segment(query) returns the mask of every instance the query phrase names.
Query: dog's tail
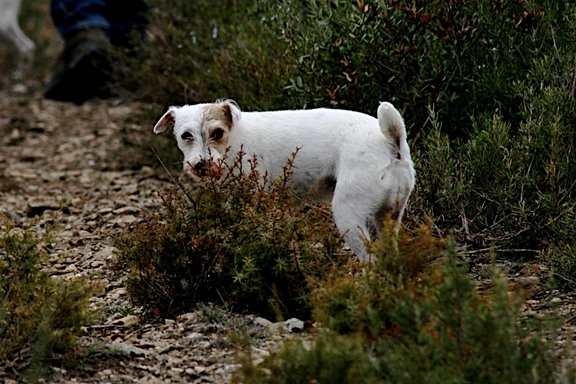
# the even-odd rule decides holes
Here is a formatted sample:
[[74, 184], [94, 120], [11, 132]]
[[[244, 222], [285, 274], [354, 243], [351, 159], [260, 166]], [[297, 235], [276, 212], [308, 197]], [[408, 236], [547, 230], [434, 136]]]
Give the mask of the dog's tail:
[[377, 113], [379, 124], [382, 132], [392, 146], [396, 159], [411, 162], [410, 151], [407, 142], [407, 136], [403, 119], [397, 109], [390, 102], [382, 102], [379, 107]]
[[[393, 105], [387, 102], [382, 102], [379, 107], [377, 113], [380, 128], [390, 146], [394, 159], [384, 170], [381, 177], [384, 186], [385, 202], [382, 208], [384, 214], [388, 210], [394, 214], [398, 223], [399, 223], [403, 215], [407, 202], [415, 184], [415, 172], [411, 158], [407, 140], [407, 136], [404, 122], [400, 114]], [[394, 231], [398, 231], [399, 227], [396, 227]]]

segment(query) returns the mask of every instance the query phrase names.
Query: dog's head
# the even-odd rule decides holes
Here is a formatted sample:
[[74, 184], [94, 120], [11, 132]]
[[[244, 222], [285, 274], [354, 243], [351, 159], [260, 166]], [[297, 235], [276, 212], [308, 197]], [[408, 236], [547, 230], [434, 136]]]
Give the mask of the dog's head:
[[241, 118], [241, 112], [237, 104], [229, 100], [208, 104], [187, 105], [180, 107], [171, 107], [160, 119], [154, 127], [154, 133], [159, 134], [173, 126], [175, 135], [178, 145], [184, 156], [183, 169], [195, 179], [199, 180], [211, 173], [219, 174], [221, 170], [221, 162], [226, 152], [231, 131]]

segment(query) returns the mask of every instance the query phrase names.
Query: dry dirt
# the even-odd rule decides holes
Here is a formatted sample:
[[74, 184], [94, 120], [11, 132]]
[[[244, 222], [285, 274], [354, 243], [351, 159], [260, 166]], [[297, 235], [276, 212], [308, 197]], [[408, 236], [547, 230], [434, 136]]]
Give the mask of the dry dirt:
[[[130, 303], [120, 276], [114, 275], [108, 268], [115, 254], [114, 237], [142, 222], [149, 213], [162, 211], [160, 195], [169, 187], [170, 179], [162, 168], [138, 165], [124, 156], [117, 156], [124, 151], [122, 136], [127, 131], [152, 135], [151, 121], [142, 121], [140, 112], [148, 106], [119, 100], [91, 101], [81, 106], [43, 100], [40, 93], [32, 94], [16, 84], [0, 91], [0, 213], [8, 216], [16, 226], [25, 228], [35, 220], [35, 228], [42, 230], [55, 227], [57, 235], [47, 249], [50, 257], [47, 268], [53, 276], [63, 279], [80, 276], [103, 285], [104, 291], [91, 301], [104, 315], [99, 322], [85, 328], [80, 343], [87, 355], [76, 368], [52, 367], [52, 374], [44, 382], [57, 383], [127, 383], [138, 382], [161, 383], [178, 383], [227, 382], [236, 366], [239, 334], [248, 335], [253, 358], [259, 359], [291, 335], [256, 317], [235, 315], [210, 307], [169, 320], [154, 321], [141, 316], [141, 310]], [[544, 288], [540, 279], [545, 273], [540, 265], [502, 264], [514, 287], [523, 289], [527, 296], [525, 310], [527, 314], [539, 315], [550, 310], [567, 315], [559, 332], [558, 342], [564, 343], [566, 331], [573, 329], [575, 321], [573, 295]], [[14, 372], [15, 367], [0, 367], [0, 381], [13, 382], [18, 377]], [[476, 270], [482, 271], [476, 259]]]
[[[134, 162], [122, 155], [122, 133], [128, 131], [152, 133], [152, 126], [138, 122], [142, 105], [118, 100], [92, 101], [80, 106], [44, 100], [40, 94], [31, 96], [17, 86], [7, 90], [0, 90], [0, 213], [8, 216], [16, 227], [26, 228], [34, 221], [34, 228], [41, 231], [55, 229], [56, 237], [48, 246], [49, 262], [46, 267], [52, 275], [63, 279], [78, 277], [101, 283], [104, 289], [91, 303], [105, 315], [99, 322], [85, 328], [80, 342], [86, 357], [74, 368], [52, 367], [53, 374], [45, 380], [54, 383], [128, 383], [137, 382], [178, 383], [227, 382], [236, 365], [239, 334], [249, 335], [253, 357], [260, 358], [290, 335], [264, 320], [251, 316], [237, 316], [215, 308], [209, 307], [161, 322], [147, 319], [129, 302], [121, 277], [113, 274], [108, 267], [115, 254], [114, 237], [142, 222], [149, 213], [162, 211], [160, 195], [168, 188], [170, 180], [165, 171], [146, 166], [135, 167]], [[13, 382], [18, 379], [15, 367], [0, 367], [0, 382]]]

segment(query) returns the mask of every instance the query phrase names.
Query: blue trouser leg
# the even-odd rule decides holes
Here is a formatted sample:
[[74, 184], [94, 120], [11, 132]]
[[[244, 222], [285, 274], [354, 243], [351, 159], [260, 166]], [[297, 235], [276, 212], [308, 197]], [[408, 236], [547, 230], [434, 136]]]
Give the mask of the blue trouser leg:
[[126, 44], [129, 40], [128, 35], [132, 30], [143, 31], [147, 23], [146, 14], [147, 8], [143, 0], [52, 0], [51, 5], [51, 13], [54, 24], [61, 36], [65, 39], [69, 38], [79, 31], [85, 29], [99, 28], [107, 32], [113, 44], [118, 45]]
[[51, 15], [55, 26], [62, 37], [66, 39], [83, 29], [88, 29], [99, 28], [108, 32], [110, 29], [110, 24], [105, 16], [107, 5], [107, 0], [52, 0], [51, 5]]

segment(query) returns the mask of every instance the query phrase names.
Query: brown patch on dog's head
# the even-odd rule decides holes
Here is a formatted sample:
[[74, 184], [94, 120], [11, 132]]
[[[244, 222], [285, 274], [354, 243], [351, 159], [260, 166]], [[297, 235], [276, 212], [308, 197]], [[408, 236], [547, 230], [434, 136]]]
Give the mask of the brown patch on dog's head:
[[229, 136], [237, 120], [238, 108], [232, 103], [228, 101], [207, 105], [205, 108], [202, 129], [205, 140], [206, 146], [213, 150], [217, 151], [220, 155], [224, 155], [228, 146]]
[[229, 127], [232, 128], [233, 125], [237, 124], [241, 117], [241, 113], [240, 109], [238, 105], [235, 101], [231, 100], [217, 100], [214, 106], [220, 106], [225, 120]]
[[228, 103], [224, 103], [222, 106], [222, 110], [226, 120], [226, 124], [227, 123], [229, 127], [232, 127], [233, 123], [232, 107]]
[[231, 111], [229, 105], [225, 104], [209, 104], [205, 106], [204, 115], [204, 122], [206, 123], [218, 121], [227, 126], [228, 129], [232, 128], [233, 123]]

